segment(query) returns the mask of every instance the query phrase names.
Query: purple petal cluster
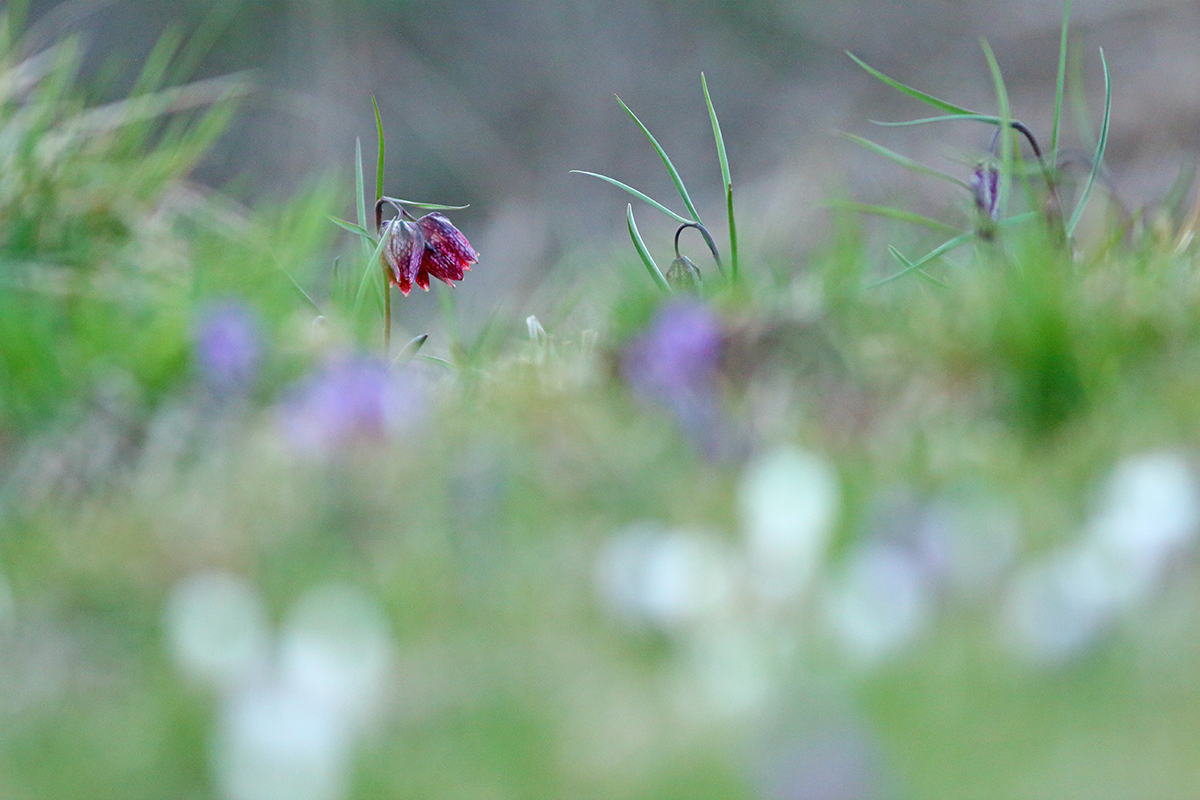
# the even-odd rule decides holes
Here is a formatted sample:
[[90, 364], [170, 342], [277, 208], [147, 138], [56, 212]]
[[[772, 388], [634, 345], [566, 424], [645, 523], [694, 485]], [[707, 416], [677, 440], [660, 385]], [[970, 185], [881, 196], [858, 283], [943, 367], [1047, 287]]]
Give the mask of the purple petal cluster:
[[218, 395], [247, 391], [253, 383], [257, 375], [262, 353], [259, 319], [253, 310], [240, 302], [228, 301], [208, 307], [202, 311], [196, 323], [194, 335], [194, 358], [203, 385]]
[[332, 362], [319, 369], [294, 389], [283, 403], [282, 420], [285, 435], [298, 450], [311, 453], [326, 453], [356, 441], [372, 441], [386, 438], [413, 426], [423, 415], [425, 404], [421, 387], [409, 372], [392, 370], [381, 361], [365, 357], [349, 357]]
[[715, 447], [721, 426], [719, 398], [718, 369], [724, 342], [724, 334], [719, 320], [708, 306], [695, 299], [674, 299], [662, 307], [644, 332], [627, 347], [621, 363], [624, 378], [634, 393], [645, 400], [666, 407], [685, 431], [706, 448]]

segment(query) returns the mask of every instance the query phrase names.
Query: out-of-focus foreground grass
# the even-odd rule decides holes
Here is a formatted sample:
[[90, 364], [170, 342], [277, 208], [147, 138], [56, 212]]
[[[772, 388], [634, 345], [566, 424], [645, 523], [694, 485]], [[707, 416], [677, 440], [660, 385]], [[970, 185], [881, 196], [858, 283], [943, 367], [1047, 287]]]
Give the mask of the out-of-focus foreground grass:
[[[236, 83], [165, 89], [155, 66], [125, 104], [89, 110], [74, 96], [72, 47], [22, 57], [9, 45], [0, 84], [0, 586], [0, 798], [595, 798], [1186, 797], [1200, 780], [1197, 537], [1200, 509], [1195, 456], [1200, 415], [1200, 285], [1194, 248], [1177, 248], [1180, 218], [1143, 226], [1096, 218], [1097, 235], [1074, 256], [1034, 225], [980, 245], [944, 274], [946, 288], [902, 280], [865, 290], [874, 257], [856, 220], [832, 213], [829, 244], [805, 265], [744, 263], [742, 287], [663, 300], [633, 258], [577, 278], [599, 328], [494, 322], [479, 342], [430, 342], [447, 360], [380, 361], [376, 333], [335, 312], [345, 305], [332, 278], [335, 192], [328, 186], [254, 213], [188, 187], [186, 173], [218, 130]], [[198, 117], [180, 109], [188, 90], [216, 103]], [[358, 248], [338, 260], [343, 282]]]

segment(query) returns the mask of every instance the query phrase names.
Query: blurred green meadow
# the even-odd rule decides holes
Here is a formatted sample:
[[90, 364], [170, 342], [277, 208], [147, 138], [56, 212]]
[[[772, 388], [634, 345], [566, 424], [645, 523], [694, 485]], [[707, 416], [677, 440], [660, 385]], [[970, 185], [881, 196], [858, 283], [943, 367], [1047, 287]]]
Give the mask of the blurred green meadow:
[[[369, 213], [376, 176], [315, 177], [292, 197], [248, 207], [188, 179], [248, 91], [239, 76], [186, 83], [189, 39], [163, 38], [125, 99], [88, 102], [74, 38], [29, 53], [10, 4], [0, 38], [0, 798], [339, 800], [343, 798], [759, 798], [770, 799], [1191, 797], [1200, 783], [1200, 569], [1200, 276], [1189, 195], [1130, 216], [1098, 182], [1073, 231], [1043, 214], [1047, 191], [1014, 136], [959, 171], [940, 222], [831, 198], [824, 241], [801, 262], [771, 259], [745, 236], [731, 263], [732, 205], [706, 208], [724, 277], [699, 237], [686, 230], [678, 245], [704, 276], [698, 287], [654, 279], [647, 259], [670, 254], [670, 238], [645, 225], [644, 256], [624, 243], [586, 265], [566, 260], [545, 279], [553, 315], [504, 306], [485, 319], [463, 319], [451, 287], [434, 281], [442, 317], [430, 328], [411, 327], [402, 295], [385, 285]], [[635, 109], [649, 129], [719, 126], [696, 82], [695, 116], [685, 121]], [[982, 205], [970, 170], [995, 171], [1011, 196], [1009, 217]], [[1097, 169], [1063, 177], [1057, 188], [1066, 211], [1091, 193]], [[900, 253], [929, 252], [957, 233], [962, 246], [920, 264]], [[618, 221], [628, 196], [596, 181]], [[353, 204], [359, 237], [331, 222]], [[996, 127], [1011, 122], [999, 76]], [[377, 131], [363, 130], [359, 149], [372, 153]], [[391, 307], [390, 349], [380, 325]]]

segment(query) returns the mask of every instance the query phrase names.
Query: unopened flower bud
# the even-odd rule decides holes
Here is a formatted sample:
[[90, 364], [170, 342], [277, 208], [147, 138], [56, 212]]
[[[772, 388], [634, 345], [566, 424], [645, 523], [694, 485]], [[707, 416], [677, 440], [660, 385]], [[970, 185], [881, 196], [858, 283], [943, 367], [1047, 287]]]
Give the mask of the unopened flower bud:
[[698, 289], [702, 279], [700, 271], [692, 261], [683, 255], [678, 255], [671, 264], [666, 273], [666, 278], [670, 286], [677, 291], [694, 291]]
[[998, 219], [999, 213], [999, 170], [994, 164], [986, 162], [980, 162], [976, 167], [970, 179], [970, 186], [972, 190], [976, 206], [980, 213], [994, 221]]

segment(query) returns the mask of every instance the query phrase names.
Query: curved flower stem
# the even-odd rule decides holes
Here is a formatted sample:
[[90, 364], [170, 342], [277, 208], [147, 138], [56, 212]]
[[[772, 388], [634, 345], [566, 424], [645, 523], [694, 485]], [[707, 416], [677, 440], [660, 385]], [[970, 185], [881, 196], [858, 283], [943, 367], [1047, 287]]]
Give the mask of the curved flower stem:
[[714, 241], [704, 225], [698, 222], [691, 222], [680, 225], [675, 234], [674, 246], [676, 258], [680, 258], [679, 242], [680, 236], [684, 229], [689, 228], [694, 228], [698, 230], [709, 248], [720, 273], [725, 278], [724, 267]]
[[1048, 166], [1034, 134], [1026, 125], [1018, 120], [1013, 119], [1009, 121], [1010, 126], [1024, 136], [1030, 145], [1042, 171], [1049, 195], [1045, 210], [1048, 221], [1054, 226], [1056, 232], [1061, 233], [1065, 241], [1065, 227], [1062, 212], [1062, 207], [1058, 196], [1056, 183], [1052, 168]]
[[391, 205], [398, 212], [398, 216], [404, 217], [411, 221], [415, 219], [401, 204], [401, 201], [385, 196], [380, 196], [375, 205], [375, 217], [377, 234], [381, 233], [382, 223], [382, 216], [384, 204]]

